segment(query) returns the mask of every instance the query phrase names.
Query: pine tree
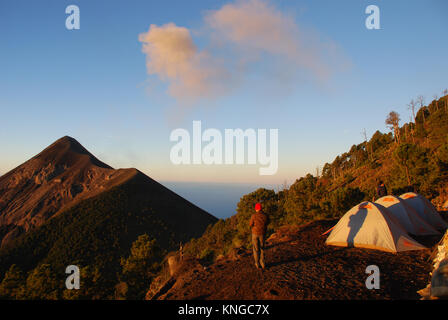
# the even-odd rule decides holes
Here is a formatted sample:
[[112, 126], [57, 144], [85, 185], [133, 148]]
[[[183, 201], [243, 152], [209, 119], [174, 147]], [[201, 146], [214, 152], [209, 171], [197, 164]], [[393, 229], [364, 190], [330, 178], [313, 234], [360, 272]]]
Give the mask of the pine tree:
[[395, 139], [397, 144], [401, 143], [400, 142], [400, 134], [399, 125], [400, 117], [398, 113], [394, 111], [391, 111], [386, 119], [385, 123], [389, 126], [390, 129], [393, 130]]
[[427, 159], [424, 150], [414, 144], [404, 143], [398, 146], [393, 155], [395, 160], [398, 165], [404, 168], [408, 185], [411, 186], [416, 177], [422, 175], [421, 171], [427, 168]]
[[137, 240], [132, 244], [130, 257], [121, 259], [122, 272], [120, 277], [122, 281], [126, 283], [129, 289], [127, 293], [127, 298], [143, 298], [145, 291], [149, 286], [150, 280], [152, 279], [158, 270], [159, 266], [159, 261], [161, 261], [164, 255], [164, 250], [162, 250], [155, 239], [151, 240], [147, 233], [139, 236]]

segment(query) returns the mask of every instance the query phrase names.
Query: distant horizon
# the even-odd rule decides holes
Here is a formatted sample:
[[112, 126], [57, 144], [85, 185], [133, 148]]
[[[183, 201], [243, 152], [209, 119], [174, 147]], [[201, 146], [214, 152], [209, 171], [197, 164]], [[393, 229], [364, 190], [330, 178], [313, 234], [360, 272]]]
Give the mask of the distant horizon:
[[[214, 184], [226, 184], [245, 185], [249, 184], [251, 185], [256, 184], [259, 182], [251, 181], [216, 181], [192, 180], [160, 179], [155, 179], [159, 182], [174, 183], [196, 183], [201, 184], [205, 183]], [[77, 138], [68, 135], [64, 135], [59, 138], [53, 141], [48, 143], [48, 145], [28, 158], [18, 163], [13, 166], [8, 170], [4, 172], [0, 172], [0, 177], [9, 172], [13, 170], [32, 158], [55, 142], [65, 137], [69, 137], [75, 139], [79, 143], [85, 147]], [[137, 167], [120, 167], [110, 166], [116, 170], [121, 169], [127, 169], [132, 168], [136, 169], [153, 178], [150, 173], [146, 171], [146, 172]], [[105, 162], [98, 156], [94, 154], [96, 153], [88, 148], [86, 148], [90, 153], [101, 161], [109, 165], [109, 163]], [[268, 185], [273, 185], [278, 186], [283, 185], [286, 181], [282, 181], [278, 183], [271, 183]], [[301, 177], [298, 177], [293, 180], [299, 179]]]
[[[256, 184], [259, 182], [243, 181], [204, 181], [192, 180], [160, 179], [156, 180], [161, 183], [163, 182], [168, 183], [196, 183], [201, 184], [205, 183], [212, 184], [225, 184], [246, 185], [251, 185]], [[52, 144], [60, 139], [65, 137], [69, 137], [74, 139], [83, 145], [76, 137], [72, 137], [67, 135], [65, 135], [53, 141], [48, 143], [48, 145], [28, 158], [16, 164], [6, 171], [0, 171], [0, 177], [9, 172], [20, 166], [37, 155], [46, 148]], [[111, 166], [114, 170], [123, 169], [128, 169], [133, 168], [138, 170], [151, 177], [152, 178], [151, 174], [146, 171], [146, 172], [137, 167], [119, 167]], [[109, 165], [109, 164], [101, 159], [101, 157], [96, 156], [94, 151], [90, 150], [91, 149], [86, 148], [91, 154], [101, 161]], [[279, 183], [271, 183], [270, 185], [278, 186], [283, 185], [286, 181], [282, 181]], [[299, 179], [299, 177], [295, 179]]]
[[[243, 196], [260, 188], [268, 188], [277, 191], [283, 185], [279, 184], [273, 184], [269, 185], [247, 182], [234, 182], [212, 181], [195, 181], [163, 180], [154, 179], [159, 183], [195, 205], [211, 214], [219, 219], [225, 219], [235, 214], [238, 201]], [[30, 157], [7, 172], [0, 174], [0, 177], [20, 166], [31, 158]], [[153, 179], [155, 178], [146, 172], [139, 170]], [[95, 157], [94, 151], [88, 150]], [[57, 140], [47, 144], [49, 146]], [[113, 168], [116, 170], [126, 168]], [[76, 140], [78, 140], [74, 137], [70, 137]], [[97, 158], [102, 162], [101, 158]]]
[[255, 191], [259, 188], [265, 188], [277, 191], [274, 185], [259, 185], [248, 183], [238, 183], [194, 182], [168, 182], [158, 181], [158, 182], [184, 198], [219, 219], [226, 219], [236, 214], [237, 205], [241, 197]]

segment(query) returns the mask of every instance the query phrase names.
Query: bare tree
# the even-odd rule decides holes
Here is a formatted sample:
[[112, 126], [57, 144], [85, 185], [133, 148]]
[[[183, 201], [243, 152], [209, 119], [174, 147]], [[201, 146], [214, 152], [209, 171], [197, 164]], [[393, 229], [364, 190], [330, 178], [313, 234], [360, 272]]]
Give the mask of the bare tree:
[[371, 161], [373, 161], [372, 156], [372, 154], [369, 149], [368, 145], [366, 129], [364, 127], [363, 130], [361, 133], [364, 138], [366, 153], [367, 151], [368, 159], [369, 157]]
[[434, 94], [433, 97], [436, 109], [438, 112], [438, 95], [436, 94]]
[[409, 132], [408, 128], [410, 124], [405, 124], [404, 126], [405, 132], [404, 137], [405, 135], [405, 140], [408, 141], [408, 130]]
[[413, 119], [414, 121], [415, 124], [416, 122], [416, 118], [415, 114], [416, 102], [415, 103], [414, 99], [410, 99], [412, 100], [407, 104], [409, 110], [411, 110]]
[[361, 133], [364, 138], [364, 141], [367, 142], [367, 135], [366, 130], [364, 127], [363, 130]]
[[424, 96], [420, 95], [417, 97], [417, 101], [416, 101], [422, 110], [423, 119], [423, 123], [425, 123], [425, 110], [423, 109], [425, 102], [425, 100]]
[[400, 138], [399, 125], [400, 117], [398, 113], [394, 111], [391, 111], [386, 119], [385, 124], [391, 129], [389, 130], [393, 130], [396, 143], [398, 143], [400, 142]]
[[[448, 89], [444, 89], [442, 92], [442, 96], [444, 97], [444, 96], [448, 95]], [[448, 102], [446, 99], [444, 103], [445, 107], [445, 112], [448, 112], [448, 103], [446, 102]]]
[[285, 179], [282, 184], [283, 185], [278, 186], [278, 192], [283, 191], [284, 191], [288, 190], [289, 186], [286, 179]]
[[412, 141], [415, 145], [414, 132], [415, 134], [415, 124], [412, 123], [412, 117], [410, 117], [410, 132], [412, 137]]

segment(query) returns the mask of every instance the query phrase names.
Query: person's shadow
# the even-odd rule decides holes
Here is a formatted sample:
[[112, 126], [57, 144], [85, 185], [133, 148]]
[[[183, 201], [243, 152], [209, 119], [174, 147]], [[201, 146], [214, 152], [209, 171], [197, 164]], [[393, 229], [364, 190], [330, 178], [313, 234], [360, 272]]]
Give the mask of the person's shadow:
[[357, 234], [362, 226], [366, 218], [367, 214], [367, 209], [365, 208], [361, 208], [356, 214], [351, 216], [349, 221], [348, 226], [350, 229], [347, 239], [347, 245], [350, 247], [354, 247], [354, 239]]

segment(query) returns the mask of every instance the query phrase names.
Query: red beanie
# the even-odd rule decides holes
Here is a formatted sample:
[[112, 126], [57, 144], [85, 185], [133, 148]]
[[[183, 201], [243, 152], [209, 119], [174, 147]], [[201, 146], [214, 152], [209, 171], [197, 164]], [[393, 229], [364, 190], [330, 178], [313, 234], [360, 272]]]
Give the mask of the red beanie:
[[256, 203], [255, 208], [256, 211], [260, 211], [262, 207], [260, 203]]

